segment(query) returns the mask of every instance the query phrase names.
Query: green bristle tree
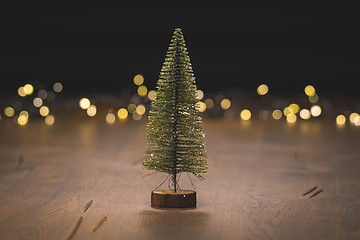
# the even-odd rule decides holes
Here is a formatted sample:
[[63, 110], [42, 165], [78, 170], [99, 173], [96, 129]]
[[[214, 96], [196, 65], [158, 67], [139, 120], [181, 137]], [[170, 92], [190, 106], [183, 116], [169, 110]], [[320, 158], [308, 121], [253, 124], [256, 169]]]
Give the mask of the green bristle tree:
[[174, 192], [177, 192], [177, 185], [179, 174], [182, 172], [192, 173], [202, 180], [204, 178], [200, 175], [207, 172], [207, 166], [206, 147], [201, 124], [202, 120], [196, 107], [197, 98], [195, 79], [182, 32], [180, 28], [177, 28], [174, 33], [168, 49], [164, 63], [157, 84], [157, 90], [156, 99], [152, 102], [148, 120], [146, 136], [147, 140], [145, 157], [143, 161], [143, 165], [145, 169], [168, 173], [170, 177]]

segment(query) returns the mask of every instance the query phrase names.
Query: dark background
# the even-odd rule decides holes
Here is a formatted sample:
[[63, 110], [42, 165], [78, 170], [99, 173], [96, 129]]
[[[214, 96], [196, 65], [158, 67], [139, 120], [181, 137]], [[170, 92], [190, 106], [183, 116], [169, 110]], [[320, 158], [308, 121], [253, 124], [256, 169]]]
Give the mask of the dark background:
[[236, 88], [252, 90], [262, 83], [267, 83], [272, 92], [287, 93], [302, 92], [306, 84], [313, 84], [319, 92], [331, 94], [356, 94], [360, 92], [356, 85], [360, 78], [359, 64], [360, 44], [359, 32], [360, 28], [360, 10], [354, 6], [342, 5], [260, 5], [242, 4], [230, 5], [225, 2], [207, 3], [176, 2], [176, 4], [160, 3], [137, 2], [112, 5], [24, 5], [2, 6], [0, 12], [1, 49], [0, 54], [0, 65], [1, 93], [14, 92], [21, 85], [28, 83], [51, 85], [57, 81], [63, 82], [65, 92], [93, 92], [116, 93], [131, 82], [134, 75], [141, 72], [144, 76], [146, 85], [153, 89], [164, 60], [166, 51], [173, 32], [176, 27], [182, 27], [199, 88], [209, 92], [221, 89]]

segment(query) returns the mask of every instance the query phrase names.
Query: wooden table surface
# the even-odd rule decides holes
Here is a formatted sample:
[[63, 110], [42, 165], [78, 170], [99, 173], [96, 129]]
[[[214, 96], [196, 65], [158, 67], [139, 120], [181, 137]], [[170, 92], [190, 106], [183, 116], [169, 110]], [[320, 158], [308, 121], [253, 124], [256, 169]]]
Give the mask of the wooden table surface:
[[[0, 239], [238, 239], [360, 239], [360, 128], [348, 126], [342, 129], [337, 128], [334, 121], [326, 119], [299, 121], [294, 125], [288, 125], [285, 121], [265, 120], [253, 120], [247, 123], [236, 120], [227, 122], [219, 119], [205, 119], [203, 125], [207, 143], [209, 169], [205, 182], [192, 177], [197, 190], [198, 206], [194, 209], [155, 209], [150, 206], [150, 193], [167, 175], [159, 174], [143, 177], [150, 172], [142, 169], [141, 162], [144, 151], [145, 137], [145, 122], [128, 121], [109, 126], [104, 120], [74, 117], [59, 117], [53, 127], [46, 126], [41, 119], [32, 121], [24, 127], [19, 127], [8, 119], [2, 119], [0, 123]], [[180, 183], [182, 189], [193, 189], [185, 173]], [[306, 196], [302, 195], [315, 187], [318, 187]]]

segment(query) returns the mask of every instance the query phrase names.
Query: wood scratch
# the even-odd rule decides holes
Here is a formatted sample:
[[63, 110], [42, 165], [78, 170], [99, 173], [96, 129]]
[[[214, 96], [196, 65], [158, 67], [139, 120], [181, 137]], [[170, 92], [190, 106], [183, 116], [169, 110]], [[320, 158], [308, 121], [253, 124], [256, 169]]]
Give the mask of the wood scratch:
[[314, 197], [321, 193], [323, 190], [324, 189], [322, 189], [318, 191], [314, 193], [314, 194], [309, 197], [310, 198]]
[[315, 187], [314, 187], [302, 195], [304, 196], [309, 194], [318, 188], [317, 187], [316, 185]]
[[94, 232], [103, 225], [103, 223], [107, 220], [107, 216], [106, 216], [103, 218], [97, 223], [92, 232]]
[[74, 236], [80, 225], [82, 223], [83, 217], [81, 216], [76, 223], [73, 229], [67, 238], [65, 238], [65, 240], [69, 240]]
[[84, 207], [83, 210], [84, 214], [86, 212], [93, 202], [92, 198]]

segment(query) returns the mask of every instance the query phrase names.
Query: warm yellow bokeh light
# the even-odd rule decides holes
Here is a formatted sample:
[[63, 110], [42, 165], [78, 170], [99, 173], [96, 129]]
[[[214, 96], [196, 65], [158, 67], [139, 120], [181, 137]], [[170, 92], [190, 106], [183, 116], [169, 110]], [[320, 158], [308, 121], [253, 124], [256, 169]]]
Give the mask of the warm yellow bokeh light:
[[87, 98], [82, 98], [81, 100], [80, 98], [79, 104], [80, 108], [84, 109], [88, 109], [89, 108], [91, 104], [89, 99]]
[[243, 109], [245, 110], [242, 110], [240, 114], [240, 118], [243, 120], [250, 120], [251, 116], [251, 111], [247, 109]]
[[208, 109], [212, 109], [214, 106], [214, 101], [211, 99], [207, 99], [203, 102], [206, 104], [206, 108]]
[[19, 116], [25, 116], [27, 119], [29, 117], [29, 113], [25, 110], [22, 110], [19, 114]]
[[230, 100], [225, 98], [225, 99], [222, 100], [220, 106], [221, 104], [221, 108], [225, 110], [230, 108], [231, 104], [231, 101]]
[[275, 109], [272, 113], [272, 117], [276, 120], [277, 120], [281, 119], [282, 115], [282, 111], [278, 109]]
[[144, 105], [141, 104], [137, 106], [136, 109], [136, 113], [139, 115], [143, 115], [146, 111], [146, 109]]
[[349, 119], [351, 123], [354, 123], [355, 118], [358, 116], [359, 116], [359, 114], [355, 112], [354, 112], [350, 114]]
[[267, 94], [269, 89], [267, 85], [265, 84], [261, 84], [259, 87], [258, 85], [257, 92], [259, 95], [263, 95]]
[[55, 121], [55, 117], [54, 116], [50, 114], [51, 115], [46, 116], [45, 119], [45, 124], [49, 126], [53, 125]]
[[5, 116], [9, 117], [13, 117], [15, 114], [15, 110], [11, 107], [6, 107], [4, 110], [4, 112]]
[[18, 88], [18, 95], [22, 97], [25, 97], [27, 95], [25, 91], [25, 88], [22, 86]]
[[336, 118], [336, 124], [339, 125], [344, 125], [346, 122], [346, 117], [343, 115], [338, 115]]
[[33, 93], [34, 89], [32, 85], [31, 84], [28, 84], [24, 85], [24, 91], [26, 94], [27, 95], [31, 95]]
[[287, 116], [290, 114], [293, 114], [292, 109], [288, 107], [285, 107], [283, 111], [284, 115]]
[[286, 116], [286, 121], [289, 123], [295, 123], [297, 119], [296, 115], [291, 113], [292, 114], [290, 114]]
[[152, 101], [156, 99], [156, 91], [154, 90], [152, 90], [148, 92], [148, 99]]
[[144, 85], [142, 85], [138, 87], [137, 92], [139, 96], [144, 97], [147, 95], [147, 87]]
[[133, 80], [136, 85], [139, 85], [143, 84], [144, 80], [144, 78], [141, 74], [137, 74], [134, 78]]
[[299, 114], [302, 119], [306, 120], [310, 119], [311, 115], [310, 111], [306, 109], [302, 109]]
[[17, 123], [22, 126], [27, 124], [28, 120], [28, 118], [24, 115], [19, 115], [17, 119]]
[[205, 111], [207, 107], [206, 104], [200, 101], [198, 102], [197, 102], [195, 106], [196, 108], [199, 112], [204, 112]]
[[310, 111], [312, 116], [317, 117], [321, 115], [322, 110], [320, 106], [319, 105], [315, 105], [311, 107]]
[[87, 115], [91, 117], [95, 116], [97, 112], [97, 109], [95, 105], [90, 105], [88, 109], [87, 107]]
[[41, 116], [46, 117], [49, 113], [50, 111], [48, 107], [46, 106], [42, 106], [41, 108], [40, 106], [39, 112]]
[[298, 104], [294, 103], [293, 103], [289, 105], [290, 111], [291, 113], [296, 114], [300, 111], [300, 106]]
[[315, 95], [316, 91], [314, 87], [311, 85], [307, 85], [304, 90], [305, 94], [310, 97]]
[[200, 100], [204, 97], [204, 94], [202, 90], [197, 90], [196, 93], [196, 97], [199, 101]]
[[116, 119], [116, 117], [114, 113], [110, 112], [109, 112], [106, 116], [105, 118], [107, 123], [110, 124], [114, 124]]
[[[122, 120], [126, 119], [128, 117], [128, 113], [127, 109], [123, 108], [120, 108], [117, 113], [119, 119]], [[136, 110], [136, 107], [135, 108]]]

